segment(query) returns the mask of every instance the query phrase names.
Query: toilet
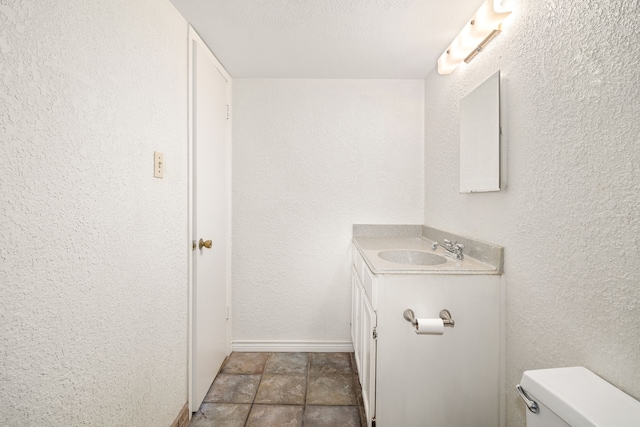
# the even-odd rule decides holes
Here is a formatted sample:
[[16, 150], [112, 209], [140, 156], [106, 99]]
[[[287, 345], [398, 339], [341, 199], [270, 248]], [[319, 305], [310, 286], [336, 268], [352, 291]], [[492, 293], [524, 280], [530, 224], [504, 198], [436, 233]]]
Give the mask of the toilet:
[[525, 371], [517, 388], [527, 407], [526, 427], [640, 427], [640, 402], [615, 387], [584, 367], [568, 367]]

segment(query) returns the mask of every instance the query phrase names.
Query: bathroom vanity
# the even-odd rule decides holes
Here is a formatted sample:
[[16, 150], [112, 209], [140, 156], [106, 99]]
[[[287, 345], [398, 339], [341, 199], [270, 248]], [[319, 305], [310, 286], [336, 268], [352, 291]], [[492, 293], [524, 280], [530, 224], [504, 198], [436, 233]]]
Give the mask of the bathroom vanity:
[[[355, 226], [352, 250], [352, 308], [351, 331], [368, 426], [387, 427], [451, 426], [462, 427], [495, 427], [501, 425], [502, 365], [503, 309], [501, 285], [502, 248], [419, 225], [401, 226]], [[411, 309], [417, 318], [438, 318], [441, 309], [448, 309], [455, 323], [454, 327], [446, 327], [441, 335], [418, 335], [414, 326], [403, 317], [405, 309]], [[434, 241], [449, 235], [462, 243], [465, 252], [463, 261], [444, 255], [444, 248], [431, 249]]]

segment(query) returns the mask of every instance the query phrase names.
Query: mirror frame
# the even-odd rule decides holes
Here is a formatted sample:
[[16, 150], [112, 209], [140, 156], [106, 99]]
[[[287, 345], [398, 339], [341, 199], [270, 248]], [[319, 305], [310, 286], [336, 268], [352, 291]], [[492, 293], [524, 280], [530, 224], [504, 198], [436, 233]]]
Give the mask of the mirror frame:
[[505, 189], [501, 154], [503, 150], [501, 146], [502, 125], [501, 114], [501, 74], [498, 70], [463, 98], [460, 103], [460, 193], [493, 192]]

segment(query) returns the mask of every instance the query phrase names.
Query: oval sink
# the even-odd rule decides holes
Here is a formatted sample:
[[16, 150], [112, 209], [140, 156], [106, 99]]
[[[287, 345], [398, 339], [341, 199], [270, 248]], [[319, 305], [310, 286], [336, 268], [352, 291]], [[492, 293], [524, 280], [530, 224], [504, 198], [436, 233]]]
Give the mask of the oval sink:
[[398, 250], [392, 250], [382, 251], [378, 253], [379, 257], [384, 260], [396, 263], [410, 265], [438, 265], [446, 263], [448, 261], [445, 257], [432, 253], [415, 250], [410, 250], [400, 249]]

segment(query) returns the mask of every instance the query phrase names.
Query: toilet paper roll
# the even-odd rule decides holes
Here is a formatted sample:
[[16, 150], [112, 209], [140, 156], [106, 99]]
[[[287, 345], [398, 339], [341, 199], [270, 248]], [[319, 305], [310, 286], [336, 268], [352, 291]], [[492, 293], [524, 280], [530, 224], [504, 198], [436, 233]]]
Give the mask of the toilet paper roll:
[[444, 332], [444, 324], [442, 318], [418, 318], [416, 328], [416, 334], [421, 334], [442, 335]]

